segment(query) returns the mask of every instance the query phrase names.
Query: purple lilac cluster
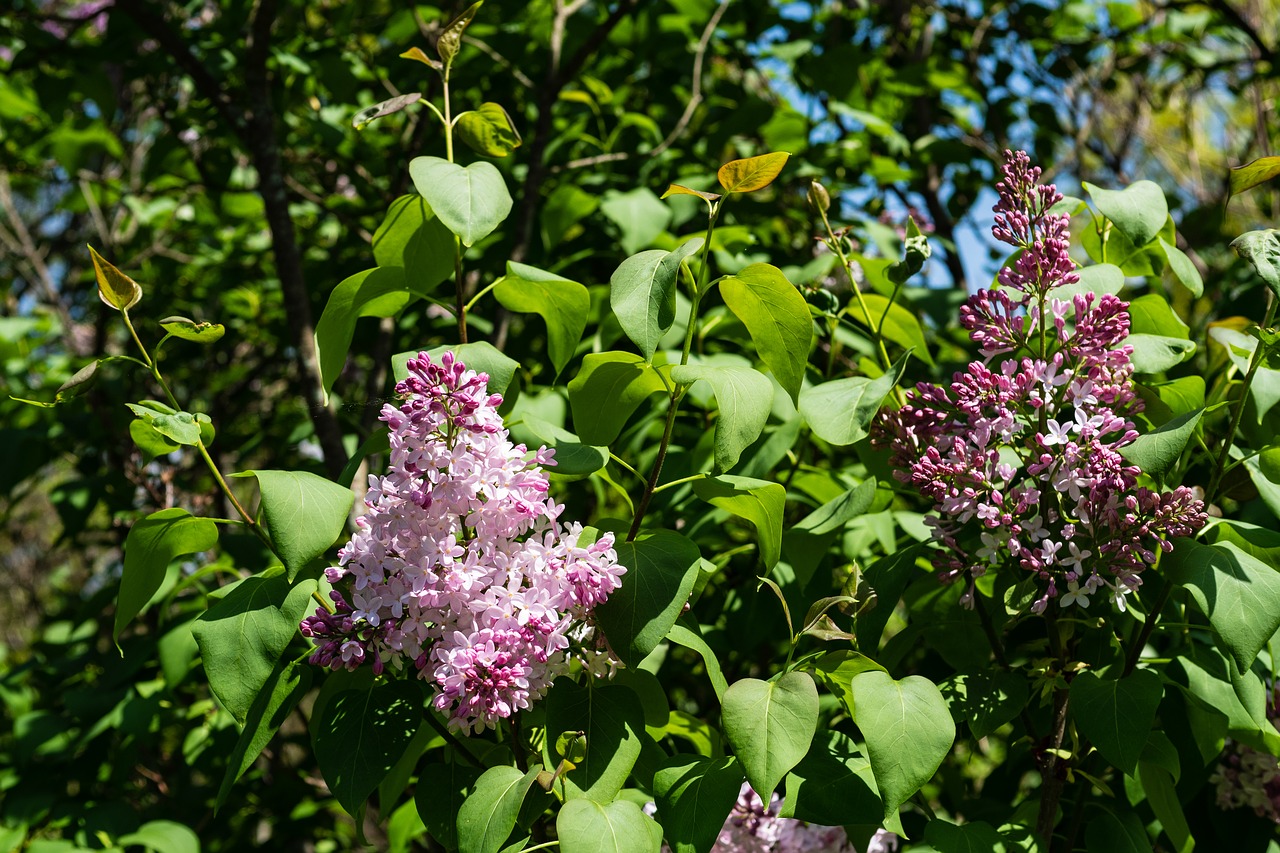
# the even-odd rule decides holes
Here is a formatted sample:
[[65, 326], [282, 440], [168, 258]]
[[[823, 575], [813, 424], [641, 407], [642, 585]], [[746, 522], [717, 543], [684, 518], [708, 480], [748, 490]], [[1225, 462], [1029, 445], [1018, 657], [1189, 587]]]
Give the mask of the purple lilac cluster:
[[354, 669], [367, 662], [380, 674], [386, 666], [413, 668], [438, 688], [433, 704], [449, 716], [451, 726], [467, 731], [490, 727], [541, 697], [575, 652], [594, 670], [610, 666], [611, 656], [596, 649], [590, 612], [620, 586], [625, 567], [618, 566], [612, 533], [583, 543], [581, 525], [558, 522], [563, 509], [547, 496], [548, 478], [541, 466], [553, 464], [553, 452], [544, 447], [532, 452], [510, 441], [497, 409], [502, 397], [486, 393], [488, 376], [471, 371], [447, 352], [437, 364], [425, 352], [408, 362], [409, 376], [395, 388], [403, 404], [385, 406], [380, 417], [390, 426], [391, 463], [385, 476], [370, 476], [365, 511], [351, 540], [339, 551], [339, 566], [325, 571], [329, 582], [350, 581], [347, 592], [331, 591], [334, 612], [321, 608], [300, 627], [317, 644], [311, 662], [336, 669]]
[[[1252, 808], [1257, 815], [1280, 824], [1280, 758], [1239, 743], [1230, 743], [1222, 761], [1209, 781], [1217, 786], [1217, 805], [1224, 810], [1245, 807]], [[1268, 717], [1273, 726], [1280, 726], [1280, 684], [1273, 685], [1268, 698]]]
[[1006, 152], [992, 234], [1020, 252], [999, 274], [1000, 289], [978, 291], [961, 309], [961, 323], [984, 356], [954, 376], [949, 386], [921, 382], [899, 410], [886, 413], [876, 426], [872, 441], [891, 450], [898, 477], [935, 502], [928, 522], [939, 546], [933, 561], [943, 580], [968, 579], [964, 602], [971, 605], [973, 579], [998, 566], [1017, 565], [1043, 582], [1031, 609], [1039, 614], [1056, 598], [1060, 606], [1088, 606], [1091, 595], [1106, 594], [1123, 610], [1126, 596], [1140, 585], [1140, 573], [1156, 561], [1156, 549], [1171, 550], [1170, 537], [1191, 535], [1207, 521], [1203, 503], [1185, 486], [1162, 494], [1136, 485], [1141, 471], [1118, 452], [1139, 437], [1130, 418], [1142, 408], [1132, 382], [1131, 348], [1122, 344], [1130, 329], [1128, 305], [1111, 294], [1077, 293], [1069, 298], [1055, 298], [1055, 291], [1080, 281], [1069, 251], [1069, 215], [1049, 212], [1063, 198], [1054, 185], [1039, 184], [1040, 171], [1023, 152]]

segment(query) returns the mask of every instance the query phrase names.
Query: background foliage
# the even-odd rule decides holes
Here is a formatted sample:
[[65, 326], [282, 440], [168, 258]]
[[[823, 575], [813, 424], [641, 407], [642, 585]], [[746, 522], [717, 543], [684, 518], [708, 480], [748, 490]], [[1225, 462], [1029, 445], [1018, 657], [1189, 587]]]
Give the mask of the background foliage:
[[[416, 43], [427, 47], [462, 6], [314, 3], [16, 2], [0, 12], [0, 276], [11, 282], [0, 318], [6, 398], [0, 404], [4, 654], [0, 832], [96, 847], [136, 832], [197, 833], [204, 849], [346, 849], [358, 834], [317, 773], [304, 720], [297, 713], [216, 813], [212, 808], [239, 730], [199, 677], [188, 621], [205, 603], [166, 586], [173, 608], [152, 608], [112, 646], [122, 542], [134, 520], [176, 506], [198, 515], [231, 515], [194, 453], [161, 465], [129, 441], [129, 401], [147, 393], [140, 376], [116, 370], [57, 412], [19, 404], [6, 395], [47, 401], [89, 359], [126, 351], [125, 331], [97, 300], [86, 242], [146, 284], [149, 318], [183, 315], [225, 323], [227, 336], [210, 348], [172, 341], [163, 362], [176, 396], [216, 419], [212, 456], [223, 470], [301, 470], [336, 478], [375, 428], [377, 410], [390, 393], [392, 354], [456, 342], [454, 320], [427, 300], [355, 322], [349, 356], [331, 373], [312, 341], [334, 286], [381, 260], [370, 246], [391, 202], [413, 191], [410, 158], [442, 152], [438, 127], [423, 110], [394, 114], [357, 133], [350, 123], [357, 110], [404, 92], [439, 99], [435, 74], [397, 56]], [[935, 254], [911, 291], [935, 366], [914, 362], [911, 370], [943, 377], [960, 356], [954, 306], [995, 271], [983, 236], [996, 160], [1005, 147], [1029, 148], [1066, 189], [1084, 180], [1108, 188], [1146, 177], [1164, 186], [1182, 246], [1207, 284], [1201, 300], [1173, 290], [1197, 340], [1212, 321], [1259, 314], [1247, 271], [1225, 248], [1231, 236], [1276, 218], [1277, 193], [1259, 190], [1227, 204], [1226, 167], [1269, 153], [1276, 129], [1276, 17], [1266, 3], [977, 3], [556, 2], [486, 5], [468, 30], [450, 94], [457, 105], [503, 104], [524, 144], [495, 163], [516, 202], [512, 215], [467, 258], [466, 287], [473, 295], [505, 274], [507, 259], [563, 275], [588, 286], [587, 344], [558, 351], [543, 321], [495, 293], [506, 309], [476, 313], [470, 334], [518, 358], [513, 381], [540, 417], [562, 419], [588, 352], [610, 349], [623, 333], [605, 307], [618, 259], [650, 248], [672, 250], [700, 224], [697, 198], [657, 199], [669, 182], [709, 189], [719, 163], [772, 150], [792, 152], [783, 177], [764, 191], [735, 200], [711, 248], [722, 273], [769, 261], [807, 289], [837, 278], [804, 191], [816, 176], [832, 191], [831, 222], [849, 224], [852, 255], [871, 276], [902, 255], [900, 233], [909, 209], [931, 225]], [[720, 576], [719, 612], [697, 613], [732, 682], [769, 674], [781, 658], [782, 612], [746, 569]], [[798, 518], [844, 490], [812, 445], [781, 470]], [[709, 397], [679, 423], [665, 477], [690, 475], [712, 454]], [[716, 699], [696, 657], [675, 652], [666, 685], [679, 707], [703, 708]], [[852, 560], [906, 543], [907, 518], [851, 526], [842, 547]], [[263, 559], [254, 537], [222, 535], [223, 554], [199, 572], [229, 580]], [[990, 771], [1002, 757], [976, 754], [944, 767], [939, 786], [1016, 784]], [[362, 831], [397, 850], [409, 845], [416, 811], [370, 811]], [[621, 499], [598, 476], [570, 493], [578, 516], [608, 516]], [[939, 679], [958, 661], [918, 655], [902, 641], [881, 663]], [[815, 360], [834, 377], [868, 355], [853, 335]], [[730, 554], [750, 537], [734, 526], [699, 531], [707, 553]], [[687, 488], [666, 493], [653, 510], [669, 526], [692, 498]], [[1239, 482], [1244, 518], [1272, 525], [1275, 521]], [[706, 354], [736, 349], [728, 326], [697, 345]], [[628, 450], [643, 453], [643, 428]], [[1207, 805], [1192, 823], [1215, 820]]]

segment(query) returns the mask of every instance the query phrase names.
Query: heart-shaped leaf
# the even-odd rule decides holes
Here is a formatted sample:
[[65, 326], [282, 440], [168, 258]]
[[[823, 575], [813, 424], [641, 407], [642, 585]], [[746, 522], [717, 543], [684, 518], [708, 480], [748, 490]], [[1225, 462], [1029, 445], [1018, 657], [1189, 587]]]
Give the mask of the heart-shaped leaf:
[[744, 193], [759, 190], [769, 185], [781, 172], [790, 156], [788, 152], [773, 152], [765, 155], [731, 161], [721, 166], [717, 173], [717, 177], [722, 187], [729, 193]]
[[1152, 242], [1164, 226], [1168, 217], [1168, 206], [1162, 189], [1152, 181], [1143, 180], [1134, 183], [1120, 191], [1103, 189], [1086, 182], [1082, 183], [1101, 213], [1109, 220], [1139, 249]]
[[753, 789], [767, 802], [783, 777], [803, 759], [809, 749], [817, 728], [819, 707], [817, 689], [811, 676], [803, 672], [793, 671], [772, 682], [748, 678], [733, 683], [724, 696], [722, 718], [725, 734], [742, 764]]
[[666, 838], [674, 853], [708, 853], [714, 846], [725, 818], [729, 815], [739, 795], [744, 776], [738, 761], [732, 757], [712, 759], [685, 755], [676, 755], [667, 760], [654, 775], [654, 791], [658, 813]]
[[426, 200], [442, 223], [468, 247], [492, 233], [507, 217], [512, 207], [512, 200], [501, 174], [493, 164], [482, 161], [464, 167], [437, 157], [417, 157], [410, 162], [410, 174], [418, 191]]
[[218, 538], [217, 525], [209, 519], [197, 518], [177, 507], [154, 513], [134, 523], [125, 539], [123, 568], [112, 637], [118, 639], [120, 632], [142, 610], [162, 584], [169, 565], [175, 557], [206, 551], [214, 547]]
[[586, 325], [590, 307], [590, 298], [587, 290], [583, 285], [531, 266], [509, 261], [506, 275], [496, 285], [494, 295], [501, 304], [509, 310], [522, 313], [536, 313], [545, 319], [548, 331], [547, 348], [550, 359], [557, 376], [573, 356]]
[[897, 682], [881, 670], [870, 670], [854, 676], [850, 685], [854, 703], [853, 716], [866, 741], [868, 753], [883, 803], [886, 827], [900, 831], [898, 808], [930, 779], [950, 750], [956, 736], [953, 719], [937, 687], [926, 678], [914, 675]]
[[683, 535], [670, 530], [647, 530], [633, 541], [615, 543], [618, 563], [628, 568], [621, 585], [594, 612], [613, 649], [628, 667], [635, 667], [660, 644], [675, 623], [688, 599], [697, 575], [700, 553], [698, 546]]
[[92, 261], [99, 290], [100, 299], [109, 306], [122, 311], [132, 307], [141, 299], [142, 293], [141, 287], [131, 278], [100, 256], [93, 247], [88, 246]]
[[806, 300], [777, 267], [763, 263], [755, 263], [720, 281], [720, 290], [725, 303], [746, 327], [761, 358], [794, 401], [798, 399], [813, 335], [813, 323]]
[[716, 469], [722, 472], [734, 468], [743, 451], [759, 437], [768, 419], [773, 404], [773, 386], [765, 376], [753, 369], [690, 364], [672, 367], [671, 378], [679, 384], [691, 384], [698, 381], [706, 381], [714, 392], [719, 410], [713, 441]]
[[459, 139], [478, 153], [491, 157], [506, 157], [522, 144], [522, 140], [506, 110], [499, 104], [492, 102], [485, 102], [475, 110], [462, 113], [457, 117], [455, 129]]
[[603, 805], [587, 799], [575, 799], [566, 803], [557, 816], [556, 827], [562, 853], [659, 853], [662, 840], [662, 828], [642, 811], [639, 805], [629, 800], [619, 800]]
[[866, 437], [868, 427], [886, 398], [892, 391], [903, 372], [908, 356], [904, 354], [884, 375], [876, 379], [857, 377], [833, 380], [804, 389], [800, 396], [799, 410], [815, 435], [831, 444], [840, 445], [852, 444]]
[[675, 317], [674, 295], [681, 263], [703, 247], [703, 238], [692, 238], [673, 251], [651, 250], [639, 253], [625, 260], [614, 273], [610, 281], [610, 304], [624, 332], [635, 343], [647, 360], [651, 360], [662, 337], [670, 329]]
[[255, 470], [238, 473], [237, 477], [256, 476], [260, 487], [261, 507], [274, 548], [286, 567], [290, 581], [311, 561], [323, 555], [342, 533], [355, 496], [350, 489], [308, 472]]

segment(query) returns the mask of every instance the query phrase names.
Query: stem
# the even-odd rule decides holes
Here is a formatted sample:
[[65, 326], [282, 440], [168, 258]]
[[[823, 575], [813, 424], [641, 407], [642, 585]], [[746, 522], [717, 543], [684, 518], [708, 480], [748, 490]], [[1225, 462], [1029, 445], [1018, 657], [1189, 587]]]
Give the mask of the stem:
[[1052, 847], [1053, 830], [1056, 823], [1057, 809], [1065, 783], [1065, 775], [1061, 771], [1062, 762], [1056, 753], [1064, 740], [1069, 696], [1068, 690], [1057, 690], [1054, 695], [1054, 715], [1051, 736], [1051, 751], [1045, 751], [1042, 766], [1042, 794], [1037, 822], [1037, 833], [1045, 840], [1047, 850]]
[[[1225, 471], [1229, 453], [1248, 401], [1250, 387], [1263, 358], [1264, 352], [1263, 342], [1259, 339], [1252, 355], [1248, 371], [1244, 379], [1240, 399], [1232, 416], [1229, 430], [1223, 441], [1215, 466], [1214, 474], [1206, 491], [1204, 501], [1206, 506], [1210, 506], [1216, 495]], [[1276, 310], [1276, 301], [1268, 290], [1266, 314], [1262, 324], [1263, 329], [1269, 329], [1274, 321]]]
[[485, 765], [471, 753], [469, 749], [458, 737], [439, 721], [429, 709], [424, 715], [429, 725], [449, 743], [450, 743], [466, 762], [476, 768], [485, 769]]
[[450, 67], [446, 66], [443, 75], [443, 92], [444, 112], [442, 117], [444, 125], [446, 150], [446, 158], [450, 163], [454, 163], [453, 144], [453, 125], [451, 112], [449, 80]]
[[673, 394], [671, 399], [666, 418], [665, 425], [656, 460], [635, 513], [632, 525], [628, 533], [626, 541], [631, 542], [638, 535], [641, 523], [656, 488], [657, 481], [661, 471], [672, 435], [675, 418], [678, 406], [678, 397]]
[[878, 329], [873, 329], [871, 325], [871, 315], [862, 293], [853, 277], [851, 267], [847, 257], [829, 222], [826, 212], [818, 208], [828, 237], [827, 245], [838, 255], [855, 297], [873, 341], [877, 346], [886, 370], [892, 365]]
[[[274, 547], [259, 524], [241, 505], [210, 455], [201, 438], [197, 437], [196, 447], [221, 490], [245, 523], [274, 554]], [[147, 366], [173, 408], [179, 410], [183, 409], [160, 372], [157, 363], [151, 356], [140, 339], [128, 315], [127, 310], [121, 309], [121, 315], [129, 332], [140, 351]]]
[[464, 310], [470, 311], [478, 300], [495, 288], [503, 279], [499, 278], [482, 289], [473, 296], [466, 304]]
[[632, 466], [616, 455], [610, 452], [610, 460], [616, 463], [621, 467], [628, 471], [638, 479], [642, 481], [645, 479], [643, 475]]
[[1148, 612], [1131, 645], [1127, 655], [1121, 677], [1126, 677], [1132, 673], [1140, 659], [1141, 653], [1152, 633], [1159, 618], [1160, 612], [1168, 601], [1173, 587], [1172, 583], [1166, 581], [1155, 602]]
[[[993, 623], [989, 613], [983, 603], [981, 594], [975, 589], [973, 594], [974, 608], [977, 613], [984, 632], [991, 646], [994, 658], [999, 666], [1007, 672], [1011, 672], [1012, 668], [1008, 661], [999, 638], [995, 631]], [[1020, 711], [1020, 718], [1029, 737], [1034, 741], [1038, 740], [1034, 724], [1025, 707]]]
[[455, 248], [454, 264], [456, 289], [456, 316], [458, 327], [459, 344], [466, 344], [468, 340], [466, 321], [467, 307], [465, 300], [465, 282], [462, 263], [463, 253], [460, 237], [455, 236], [454, 240]]
[[555, 846], [559, 846], [560, 842], [559, 840], [551, 840], [528, 848], [524, 848], [523, 853], [530, 853], [537, 850], [548, 848]]
[[682, 484], [704, 479], [709, 476], [707, 473], [700, 473], [681, 478], [663, 484], [654, 489], [654, 494]]
[[519, 727], [520, 714], [517, 712], [508, 720], [513, 754], [517, 765], [521, 771], [527, 772], [528, 768], [527, 752], [520, 738]]
[[[682, 396], [682, 391], [678, 386], [670, 390], [669, 403], [664, 429], [655, 463], [638, 504], [626, 541], [634, 541], [657, 487], [657, 483], [665, 460], [673, 431], [675, 419]], [[709, 221], [692, 299], [680, 364], [688, 364], [697, 323], [699, 303], [704, 290], [708, 267], [709, 248], [719, 210], [719, 204], [709, 204]]]

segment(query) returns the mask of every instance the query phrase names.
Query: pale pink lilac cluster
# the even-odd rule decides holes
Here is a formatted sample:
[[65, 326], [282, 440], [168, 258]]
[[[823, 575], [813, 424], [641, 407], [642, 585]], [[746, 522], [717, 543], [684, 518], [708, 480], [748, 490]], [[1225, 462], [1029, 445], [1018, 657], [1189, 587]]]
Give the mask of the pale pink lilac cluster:
[[1141, 584], [1140, 573], [1155, 562], [1157, 549], [1171, 550], [1170, 538], [1193, 534], [1207, 521], [1203, 505], [1186, 486], [1162, 494], [1136, 485], [1141, 471], [1118, 452], [1139, 436], [1130, 417], [1142, 408], [1132, 382], [1131, 348], [1122, 344], [1130, 329], [1127, 303], [1110, 294], [1078, 293], [1070, 298], [1054, 298], [1055, 291], [1079, 281], [1069, 250], [1069, 215], [1049, 212], [1063, 198], [1054, 186], [1039, 183], [1040, 172], [1023, 152], [1007, 152], [992, 234], [1021, 252], [999, 275], [1000, 289], [978, 291], [961, 309], [961, 321], [984, 357], [955, 374], [949, 386], [921, 382], [899, 410], [887, 412], [874, 427], [873, 442], [891, 450], [898, 477], [934, 502], [934, 512], [927, 520], [938, 548], [933, 561], [943, 580], [968, 579], [963, 603], [972, 606], [973, 579], [993, 568], [1016, 564], [1042, 582], [1031, 609], [1042, 613], [1055, 598], [1060, 606], [1087, 607], [1093, 595], [1108, 595], [1122, 611], [1126, 596]]
[[587, 543], [580, 525], [559, 522], [563, 508], [548, 497], [548, 477], [542, 466], [554, 464], [553, 451], [543, 447], [533, 451], [510, 441], [497, 409], [502, 397], [487, 393], [487, 375], [474, 373], [447, 352], [438, 363], [423, 353], [408, 362], [409, 376], [396, 387], [402, 405], [385, 405], [380, 418], [390, 426], [390, 467], [384, 476], [370, 476], [365, 513], [356, 522], [359, 529], [339, 553], [339, 566], [326, 570], [329, 582], [349, 581], [345, 592], [330, 592], [336, 610], [319, 609], [300, 626], [317, 646], [310, 660], [317, 665], [353, 669], [367, 662], [380, 674], [387, 666], [412, 669], [436, 686], [435, 706], [448, 715], [451, 726], [467, 731], [488, 728], [540, 698], [576, 653], [595, 671], [610, 667], [612, 659], [592, 629], [591, 611], [619, 587], [626, 569], [618, 564], [612, 533]]
[[[1216, 785], [1218, 806], [1223, 809], [1250, 808], [1259, 816], [1280, 824], [1280, 758], [1239, 743], [1229, 743], [1224, 757], [1209, 781]], [[1268, 717], [1273, 726], [1280, 726], [1280, 685], [1274, 685], [1268, 695]]]
[[[808, 823], [800, 820], [780, 817], [782, 799], [775, 792], [767, 806], [749, 783], [743, 782], [739, 796], [724, 824], [712, 849], [712, 853], [857, 853], [843, 828]], [[898, 850], [899, 836], [881, 828], [873, 835], [864, 853], [893, 853]], [[656, 808], [651, 804], [645, 808], [648, 813], [655, 814]], [[670, 853], [670, 848], [664, 844], [663, 853]]]

